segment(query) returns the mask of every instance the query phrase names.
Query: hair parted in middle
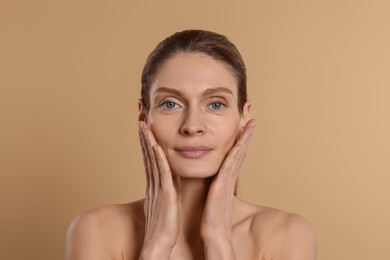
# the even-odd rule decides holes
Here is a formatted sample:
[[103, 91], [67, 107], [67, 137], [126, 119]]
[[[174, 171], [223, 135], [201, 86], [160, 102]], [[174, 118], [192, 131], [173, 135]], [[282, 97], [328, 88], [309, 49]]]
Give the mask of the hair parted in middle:
[[168, 60], [178, 54], [183, 53], [201, 53], [209, 56], [228, 65], [236, 80], [238, 89], [238, 107], [241, 114], [247, 99], [246, 76], [246, 68], [241, 55], [235, 45], [231, 42], [225, 36], [214, 32], [202, 30], [186, 30], [175, 33], [158, 44], [148, 57], [143, 69], [141, 81], [142, 84], [141, 93], [143, 104], [148, 111], [150, 107], [150, 89], [161, 66]]

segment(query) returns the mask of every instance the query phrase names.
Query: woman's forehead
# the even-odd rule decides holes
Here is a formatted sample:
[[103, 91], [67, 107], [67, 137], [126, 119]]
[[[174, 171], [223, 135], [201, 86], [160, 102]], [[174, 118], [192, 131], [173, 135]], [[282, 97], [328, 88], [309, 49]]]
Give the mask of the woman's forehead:
[[155, 92], [158, 88], [170, 88], [179, 91], [192, 90], [200, 92], [204, 92], [208, 89], [216, 89], [219, 91], [231, 92], [233, 95], [237, 95], [237, 83], [233, 73], [230, 69], [228, 65], [207, 55], [199, 53], [182, 53], [174, 56], [166, 61], [160, 68], [152, 85], [151, 92]]

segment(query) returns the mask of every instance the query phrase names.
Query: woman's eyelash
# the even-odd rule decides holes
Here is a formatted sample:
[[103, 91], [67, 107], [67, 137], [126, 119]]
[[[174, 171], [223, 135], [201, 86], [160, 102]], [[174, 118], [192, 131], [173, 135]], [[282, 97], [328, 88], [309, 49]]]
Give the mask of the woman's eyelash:
[[[220, 101], [212, 101], [214, 102], [210, 102], [207, 106], [209, 109], [217, 111], [222, 109], [226, 107], [228, 107], [228, 105], [226, 102]], [[161, 109], [172, 110], [178, 109], [179, 107], [179, 106], [176, 102], [168, 100], [167, 100], [160, 103], [159, 106]]]
[[165, 101], [161, 103], [160, 106], [161, 107], [165, 109], [175, 109], [177, 107], [177, 103], [176, 103], [172, 101]]
[[220, 102], [219, 102], [215, 101], [217, 102], [213, 102], [208, 106], [215, 110], [219, 110], [226, 106], [224, 103]]

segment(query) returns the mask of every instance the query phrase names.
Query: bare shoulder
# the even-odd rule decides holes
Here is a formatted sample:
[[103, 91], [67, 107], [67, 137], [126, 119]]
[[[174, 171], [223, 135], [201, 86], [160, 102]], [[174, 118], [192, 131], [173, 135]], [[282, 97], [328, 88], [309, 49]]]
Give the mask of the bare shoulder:
[[312, 260], [316, 259], [316, 235], [310, 223], [303, 217], [297, 214], [273, 208], [259, 206], [244, 202], [246, 209], [248, 222], [250, 223], [250, 237], [252, 237], [254, 245], [256, 247], [257, 254], [262, 256], [262, 259], [267, 259]]
[[121, 259], [137, 253], [142, 243], [144, 230], [143, 201], [141, 200], [125, 204], [109, 205], [87, 210], [81, 213], [74, 218], [70, 224], [67, 232], [66, 245], [66, 260], [89, 259]]

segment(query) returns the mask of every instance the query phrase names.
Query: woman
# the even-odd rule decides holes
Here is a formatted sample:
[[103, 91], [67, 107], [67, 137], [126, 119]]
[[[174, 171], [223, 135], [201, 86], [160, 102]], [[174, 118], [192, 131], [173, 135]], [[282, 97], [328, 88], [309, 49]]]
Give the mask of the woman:
[[143, 70], [139, 120], [140, 141], [143, 152], [147, 183], [145, 199], [127, 204], [107, 206], [87, 211], [77, 216], [70, 226], [67, 239], [67, 259], [147, 259], [272, 259], [311, 260], [315, 259], [316, 243], [314, 234], [310, 226], [302, 217], [289, 213], [248, 203], [235, 196], [235, 185], [255, 124], [249, 117], [250, 104], [247, 100], [245, 65], [236, 47], [224, 36], [209, 31], [189, 30], [174, 34], [160, 43], [150, 55]]

